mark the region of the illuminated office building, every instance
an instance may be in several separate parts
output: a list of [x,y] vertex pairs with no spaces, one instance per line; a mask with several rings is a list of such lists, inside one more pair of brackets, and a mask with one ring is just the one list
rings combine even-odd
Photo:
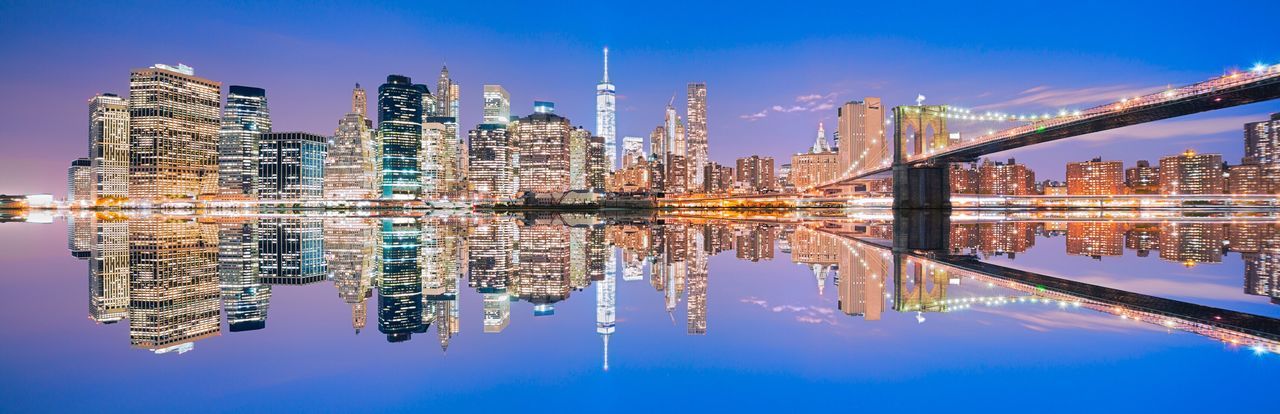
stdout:
[[1148,160],[1139,160],[1134,167],[1125,170],[1125,183],[1130,193],[1135,194],[1157,194],[1160,189],[1160,182],[1159,167],[1152,167]]
[[227,218],[219,220],[216,224],[218,228],[218,266],[219,284],[223,306],[230,331],[235,332],[264,329],[266,321],[271,293],[271,285],[259,281],[259,265],[258,224],[252,219]]
[[194,76],[194,69],[184,65],[172,66],[157,64],[151,67],[133,70],[131,74],[129,101],[130,154],[129,185],[130,199],[159,201],[169,199],[192,199],[199,196],[216,194],[218,190],[218,136],[220,127],[221,83]]
[[262,134],[271,132],[271,122],[265,90],[261,88],[236,85],[231,85],[222,116],[221,126],[218,136],[218,170],[219,196],[228,199],[252,199],[257,197],[256,187],[259,168],[259,141]]
[[[449,117],[458,118],[459,106],[459,86],[450,76],[447,66],[443,66],[437,80],[437,87],[435,99],[437,107],[433,113],[427,113],[427,116]],[[453,138],[457,139],[457,135]]]
[[809,189],[815,186],[833,181],[838,178],[840,172],[838,154],[830,150],[827,144],[823,126],[820,122],[816,141],[807,153],[794,154],[791,159],[792,170],[788,175],[788,180],[793,187],[802,191]]
[[381,197],[385,199],[411,199],[418,196],[421,184],[420,165],[420,158],[422,135],[422,122],[424,117],[423,96],[427,91],[425,86],[412,84],[410,77],[398,75],[389,75],[386,82],[379,87],[379,123],[378,127],[381,162],[379,169],[381,173]]
[[468,148],[468,174],[467,181],[476,197],[503,199],[513,197],[516,190],[515,154],[517,149],[512,146],[512,137],[505,124],[487,124],[478,125],[476,129],[469,131]]
[[606,183],[606,177],[610,170],[608,156],[608,145],[603,137],[595,136],[589,136],[586,143],[585,160],[585,188],[594,191],[604,191]]
[[458,187],[462,182],[460,175],[461,170],[459,153],[460,149],[456,136],[458,126],[455,117],[425,117],[423,124],[422,149],[420,161],[421,181],[421,195],[423,199],[434,200],[456,195]]
[[610,82],[608,74],[608,49],[606,46],[604,52],[603,78],[596,86],[596,133],[603,138],[605,149],[606,170],[610,172],[618,168],[616,159],[617,155],[616,128],[616,91],[614,85]]
[[572,190],[582,190],[587,188],[586,180],[588,139],[591,137],[590,131],[577,127],[572,130],[570,134],[569,145],[569,188]]
[[1208,194],[1225,194],[1225,183],[1222,159],[1221,154],[1198,154],[1190,149],[1179,155],[1164,157],[1160,159],[1160,182],[1161,194],[1199,195]]
[[104,201],[111,203],[122,201],[128,197],[129,151],[129,111],[127,102],[114,94],[98,94],[89,100],[89,156],[91,163],[92,200],[95,202]]
[[837,108],[838,126],[837,130],[838,138],[837,143],[841,175],[846,171],[855,171],[889,166],[891,154],[884,130],[884,111],[879,97],[867,97],[860,101],[850,101]]
[[129,307],[128,314],[131,345],[161,354],[172,351],[183,352],[192,349],[192,342],[220,334],[220,294],[218,272],[218,230],[216,226],[187,219],[143,219],[130,221],[128,225],[129,262]]
[[752,193],[765,193],[773,191],[776,186],[776,180],[774,176],[774,159],[771,157],[765,157],[754,155],[749,157],[737,159],[737,184]]
[[327,156],[327,138],[319,135],[301,132],[272,132],[262,134],[259,138],[257,185],[258,200],[323,200],[325,163]]
[[1099,158],[1095,158],[1090,161],[1068,163],[1066,169],[1067,191],[1069,195],[1119,195],[1125,193],[1124,174],[1123,166],[1121,161],[1103,161]]
[[707,93],[706,83],[689,83],[687,89],[687,118],[688,124],[686,132],[688,149],[687,158],[691,177],[688,185],[690,189],[702,188],[705,184],[704,167],[708,161],[708,149],[707,105],[706,101]]
[[507,90],[500,85],[487,84],[483,86],[483,124],[500,125],[506,126],[511,122],[510,100],[510,96]]
[[376,142],[371,120],[367,118],[367,95],[365,90],[357,83],[352,93],[352,109],[339,120],[338,126],[329,144],[324,173],[324,195],[325,199],[346,200],[353,200],[377,198],[379,194],[377,165],[379,161],[377,154],[379,146]]
[[644,148],[644,137],[624,137],[622,140],[622,168],[628,168],[637,163],[642,162],[646,159]]
[[256,231],[259,258],[258,277],[259,282],[274,285],[302,285],[323,281],[328,273],[324,242],[323,221],[317,218],[269,218],[258,221]]
[[70,204],[81,206],[90,207],[94,205],[93,192],[94,183],[93,178],[92,161],[87,158],[79,158],[72,161],[67,171],[67,195],[66,199]]
[[519,184],[518,190],[539,193],[562,193],[570,189],[570,142],[573,129],[568,119],[554,114],[554,107],[548,103],[544,103],[540,106],[536,105],[535,113],[519,119],[512,126],[518,164]]
[[725,166],[718,163],[709,161],[704,167],[704,185],[702,191],[708,193],[724,194],[729,193],[733,190],[736,180],[736,176],[733,167]]

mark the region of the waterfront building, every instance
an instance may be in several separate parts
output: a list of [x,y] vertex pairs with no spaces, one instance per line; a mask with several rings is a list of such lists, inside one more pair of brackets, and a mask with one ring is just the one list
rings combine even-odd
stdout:
[[1264,178],[1264,170],[1262,166],[1258,164],[1245,164],[1243,165],[1236,165],[1227,167],[1226,174],[1227,174],[1225,190],[1227,194],[1252,195],[1267,194],[1271,193],[1268,183]]
[[848,172],[888,166],[891,161],[891,155],[884,131],[884,110],[879,97],[867,97],[860,101],[850,101],[837,108],[838,130],[837,151],[839,156],[841,176]]
[[516,149],[511,145],[512,137],[505,124],[487,124],[478,125],[476,129],[469,131],[468,148],[468,181],[472,191],[477,197],[503,199],[514,196],[516,189],[515,155]]
[[259,141],[258,181],[256,185],[259,200],[323,200],[325,161],[327,154],[326,137],[303,132],[272,132],[261,134]]
[[555,114],[553,104],[544,102],[540,105],[535,102],[535,112],[516,121],[512,127],[517,156],[519,180],[518,191],[541,193],[562,193],[570,189],[570,142],[573,129],[568,119]]
[[610,192],[625,193],[641,193],[648,192],[651,187],[651,182],[650,178],[652,171],[648,161],[640,159],[612,173],[608,184]]
[[978,194],[978,189],[979,175],[978,171],[973,164],[959,163],[950,163],[948,174],[952,194]]
[[412,199],[419,194],[421,183],[420,165],[419,161],[422,137],[423,105],[423,95],[426,90],[425,86],[414,85],[409,77],[398,75],[389,75],[386,82],[379,87],[379,123],[378,128],[381,159],[379,169],[381,173],[381,197],[387,199]]
[[686,132],[687,136],[689,170],[692,174],[688,187],[692,189],[703,188],[705,180],[704,167],[708,161],[708,153],[707,98],[706,83],[694,82],[687,85],[687,118],[688,124]]
[[569,149],[569,186],[571,190],[582,190],[587,188],[586,180],[588,139],[592,136],[590,132],[580,127],[576,127],[570,132]]
[[457,187],[463,183],[460,176],[461,168],[459,164],[460,158],[458,141],[456,137],[458,128],[456,118],[437,116],[424,117],[423,127],[422,150],[420,159],[421,183],[421,197],[428,200],[444,198],[456,195]]
[[795,188],[801,191],[805,191],[815,186],[832,181],[838,178],[840,173],[838,156],[837,152],[831,151],[827,144],[823,124],[819,123],[816,141],[807,153],[794,154],[791,159],[791,171],[787,174],[789,183]]
[[733,190],[736,179],[733,167],[725,166],[715,162],[708,162],[704,168],[704,176],[705,178],[703,190],[705,193],[716,194],[725,194],[729,193]]
[[1041,193],[1045,195],[1063,196],[1069,194],[1067,185],[1060,182],[1047,180],[1041,183]]
[[637,163],[642,162],[646,159],[644,148],[644,137],[624,137],[622,140],[622,168],[627,168]]
[[226,199],[254,199],[257,194],[256,187],[259,162],[259,142],[261,134],[271,132],[271,122],[265,90],[261,88],[236,85],[231,85],[222,117],[221,125],[218,136],[218,169],[219,197]]
[[594,191],[604,191],[606,184],[606,178],[611,169],[609,168],[608,150],[609,146],[606,142],[604,137],[596,136],[591,136],[587,138],[585,178],[585,188]]
[[616,121],[616,91],[608,76],[608,47],[603,49],[603,78],[596,86],[596,132],[604,141],[607,171],[612,172],[618,168],[617,162]]
[[95,96],[89,100],[89,158],[91,162],[91,199],[96,203],[115,204],[128,198],[129,166],[129,111],[127,101],[114,94],[104,93]]
[[1103,161],[1099,158],[1095,158],[1090,161],[1068,163],[1066,169],[1066,182],[1069,195],[1119,195],[1125,193],[1123,165],[1121,161]]
[[173,66],[157,64],[150,67],[132,70],[129,99],[130,159],[128,191],[131,199],[146,201],[161,201],[169,199],[193,199],[199,196],[211,196],[218,192],[218,135],[220,127],[221,83],[195,76],[194,69],[184,65]]
[[1192,150],[1188,150],[1179,155],[1163,157],[1160,161],[1160,182],[1161,194],[1199,195],[1208,194],[1223,194],[1225,190],[1225,183],[1222,159],[1221,154],[1198,154]]
[[500,85],[487,84],[483,86],[483,124],[507,126],[511,121],[510,100],[510,96],[507,90]]
[[71,163],[67,171],[67,202],[73,206],[92,207],[94,204],[93,194],[92,169],[92,161],[88,158],[78,158]]
[[1024,165],[1015,163],[1017,162],[1011,158],[1004,163],[985,160],[979,169],[978,179],[978,193],[990,195],[1031,195],[1035,193],[1035,174]]
[[1268,120],[1244,124],[1244,139],[1245,147],[1243,164],[1257,164],[1262,166],[1263,176],[1267,182],[1267,186],[1270,192],[1280,188],[1280,113],[1272,113]]
[[774,190],[776,183],[774,175],[774,159],[771,157],[754,155],[737,159],[736,165],[737,177],[737,184],[752,193],[765,193]]
[[357,83],[352,93],[352,109],[339,120],[338,126],[329,144],[325,167],[324,193],[325,199],[346,200],[353,200],[377,198],[379,194],[377,165],[379,161],[377,154],[379,146],[376,142],[371,120],[367,118],[367,96],[365,90]]
[[1135,194],[1155,194],[1159,192],[1160,188],[1160,181],[1159,166],[1152,167],[1148,160],[1139,160],[1134,167],[1125,170],[1125,183],[1130,193]]

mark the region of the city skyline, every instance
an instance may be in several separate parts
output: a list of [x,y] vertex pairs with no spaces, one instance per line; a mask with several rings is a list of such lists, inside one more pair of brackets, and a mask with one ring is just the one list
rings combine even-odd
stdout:
[[[1105,44],[1087,52],[1075,45],[1073,36],[1092,36],[1077,28],[1046,36],[1039,48],[1027,39],[997,36],[1004,47],[991,54],[963,42],[976,36],[961,34],[950,40],[927,32],[917,37],[899,32],[877,39],[864,34],[835,32],[825,41],[791,34],[769,44],[753,33],[729,39],[698,28],[687,43],[656,48],[637,45],[635,29],[615,33],[539,32],[529,41],[564,35],[572,47],[545,51],[559,58],[567,70],[552,70],[557,65],[535,65],[518,70],[489,56],[464,52],[469,45],[511,36],[464,25],[446,29],[482,35],[437,46],[417,45],[425,50],[440,48],[445,52],[400,63],[385,60],[339,64],[341,70],[309,70],[309,55],[300,56],[290,78],[276,78],[256,68],[217,58],[222,45],[210,45],[213,52],[194,56],[172,44],[153,52],[122,51],[55,84],[50,93],[36,100],[28,84],[1,83],[33,104],[15,108],[0,125],[0,140],[13,147],[0,170],[0,193],[61,193],[67,161],[84,152],[84,100],[101,92],[126,95],[122,73],[158,62],[183,62],[200,69],[200,75],[227,85],[252,85],[266,89],[271,97],[272,129],[329,134],[347,109],[351,83],[375,85],[388,73],[403,73],[414,78],[432,79],[436,67],[448,62],[460,87],[459,134],[480,122],[483,84],[502,84],[511,91],[512,108],[526,108],[534,100],[557,101],[559,113],[590,129],[595,108],[593,84],[599,82],[599,50],[607,44],[612,53],[609,80],[618,86],[617,136],[645,136],[649,127],[662,119],[661,104],[690,81],[706,81],[713,90],[708,104],[709,160],[731,166],[736,158],[759,154],[782,160],[810,145],[814,122],[836,125],[835,111],[826,107],[869,96],[883,97],[886,107],[908,104],[919,94],[930,96],[926,103],[1040,112],[1056,109],[1051,103],[1074,107],[1111,100],[1126,93],[1193,81],[1233,68],[1245,69],[1254,62],[1276,62],[1275,51],[1248,36],[1191,59],[1166,48],[1139,48],[1140,39],[1124,44]],[[1276,103],[1265,103],[1095,134],[1074,140],[1083,145],[1048,145],[1006,152],[1040,170],[1097,156],[1124,161],[1126,165],[1193,147],[1202,152],[1220,153],[1231,163],[1244,155],[1238,139],[1243,123],[1264,120],[1269,113],[1280,111]],[[912,64],[886,64],[895,71],[852,64],[840,71],[820,70],[797,78],[816,62],[802,56],[816,53],[825,60],[844,61],[860,52],[893,51],[890,56],[928,59],[941,56],[953,58],[934,73],[906,70]],[[55,75],[77,63],[54,55],[64,62],[46,73],[18,75],[10,64],[3,67],[6,80]],[[68,31],[34,43],[63,46],[90,34]],[[3,45],[7,56],[41,56],[23,41]],[[16,21],[3,34],[12,39],[23,39],[39,31]],[[283,39],[302,39],[285,35],[251,45],[256,49],[275,50]],[[308,51],[337,40],[322,35],[307,39]],[[1020,61],[1037,55],[1058,57],[1053,66]],[[64,19],[71,21],[102,10],[87,10]],[[92,33],[129,39],[137,33]],[[758,62],[768,54],[784,64]],[[1118,11],[1117,20],[1137,11],[1127,9]],[[77,59],[97,59],[100,52],[91,52]],[[840,44],[855,46],[847,52],[835,52]],[[24,7],[14,10],[40,14],[38,8]],[[361,33],[360,39],[377,39],[377,33]],[[199,36],[199,28],[176,36]],[[1098,136],[1129,139],[1099,141]],[[1239,30],[1260,30],[1242,23]],[[1212,40],[1188,40],[1192,45]]]

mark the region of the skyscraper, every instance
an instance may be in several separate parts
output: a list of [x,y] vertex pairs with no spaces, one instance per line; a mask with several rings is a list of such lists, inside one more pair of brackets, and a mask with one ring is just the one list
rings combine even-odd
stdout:
[[545,104],[535,107],[535,113],[520,119],[512,126],[514,132],[513,136],[518,157],[519,191],[525,191],[543,193],[562,193],[570,189],[570,137],[573,130],[568,119],[554,114],[553,106]]
[[572,130],[570,134],[569,149],[569,181],[570,189],[575,190],[579,190],[586,189],[587,159],[588,141],[591,135],[590,131],[577,127]]
[[644,161],[646,157],[643,144],[644,142],[644,137],[637,137],[629,136],[622,139],[622,168],[628,168],[637,163]]
[[327,157],[326,138],[322,136],[303,132],[274,132],[262,134],[259,139],[257,194],[259,199],[268,200],[316,200],[323,199],[325,161]]
[[469,132],[468,149],[468,181],[474,194],[479,197],[500,199],[512,197],[515,193],[515,148],[511,146],[511,135],[505,124],[490,124],[486,123]]
[[771,191],[775,188],[776,182],[774,175],[774,159],[771,157],[764,157],[753,155],[749,157],[737,159],[737,180],[739,184],[754,193],[763,193]]
[[500,85],[493,85],[487,84],[483,86],[483,99],[484,103],[483,112],[483,123],[486,124],[507,126],[510,122],[510,94]]
[[129,115],[127,102],[116,95],[107,93],[95,96],[89,100],[89,156],[91,163],[91,199],[96,203],[104,202],[110,204],[122,201],[128,197],[129,147]]
[[451,79],[447,66],[442,66],[437,82],[436,98],[437,104],[436,113],[428,115],[458,118],[459,100],[459,86]]
[[92,163],[90,159],[86,158],[78,158],[72,162],[68,169],[67,178],[67,195],[66,200],[72,205],[89,207],[93,206],[92,191],[93,186],[92,177]]
[[220,127],[221,83],[195,76],[192,68],[181,64],[175,67],[157,63],[149,68],[135,69],[131,74],[129,102],[130,147],[129,198],[140,200],[192,199],[198,196],[215,194],[218,189],[218,135]]
[[338,127],[329,143],[328,154],[325,167],[324,194],[326,199],[350,200],[376,198],[380,191],[377,187],[378,178],[376,165],[379,161],[376,157],[378,146],[374,139],[371,122],[367,117],[367,99],[365,90],[357,83],[352,94],[352,110],[339,120]]
[[229,199],[256,199],[256,185],[258,172],[259,142],[261,134],[271,132],[271,124],[265,89],[231,84],[223,113],[221,126],[218,136],[218,166],[219,196]]
[[606,161],[608,170],[612,171],[618,168],[616,161],[617,148],[616,135],[616,93],[614,85],[610,82],[608,74],[608,47],[604,51],[603,79],[596,86],[596,118],[597,124],[596,133],[604,139]]
[[388,199],[412,199],[418,195],[420,187],[420,165],[419,160],[422,137],[423,105],[422,106],[424,87],[416,88],[409,77],[398,75],[389,75],[386,82],[379,87],[379,124],[381,164],[381,197]]
[[1244,164],[1257,164],[1262,166],[1263,178],[1267,183],[1267,187],[1273,190],[1280,188],[1280,113],[1273,113],[1268,120],[1244,124],[1245,135],[1244,144],[1245,142]]
[[838,108],[838,148],[841,176],[844,173],[889,165],[891,156],[884,131],[884,111],[879,97],[867,97],[860,101],[850,101]]
[[691,177],[690,188],[702,188],[704,184],[704,167],[708,160],[708,137],[707,130],[706,83],[688,83],[687,94],[687,119],[688,123],[687,132],[688,151],[687,155]]
[[421,174],[421,195],[424,199],[433,200],[453,195],[455,187],[459,182],[459,149],[456,138],[457,123],[454,117],[434,116],[424,117],[423,128],[421,162],[420,166]]

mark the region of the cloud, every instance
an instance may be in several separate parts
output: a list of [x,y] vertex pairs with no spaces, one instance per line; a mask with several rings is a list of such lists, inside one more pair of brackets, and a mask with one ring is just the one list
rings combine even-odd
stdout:
[[740,115],[739,118],[749,121],[755,121],[767,117],[770,112],[777,113],[810,112],[828,111],[835,108],[835,100],[838,95],[834,91],[826,94],[819,94],[815,93],[797,96],[792,103],[772,105],[769,107],[756,113]]
[[985,110],[1025,106],[1051,107],[1055,108],[1093,104],[1116,100],[1126,97],[1143,95],[1159,91],[1162,87],[1137,87],[1130,85],[1114,85],[1074,89],[1058,89],[1045,85],[1041,85],[1021,91],[1016,98],[1008,100],[974,107],[975,110]]
[[757,112],[757,113],[741,115],[739,117],[746,120],[751,121],[755,121],[767,117],[768,113],[768,109]]

